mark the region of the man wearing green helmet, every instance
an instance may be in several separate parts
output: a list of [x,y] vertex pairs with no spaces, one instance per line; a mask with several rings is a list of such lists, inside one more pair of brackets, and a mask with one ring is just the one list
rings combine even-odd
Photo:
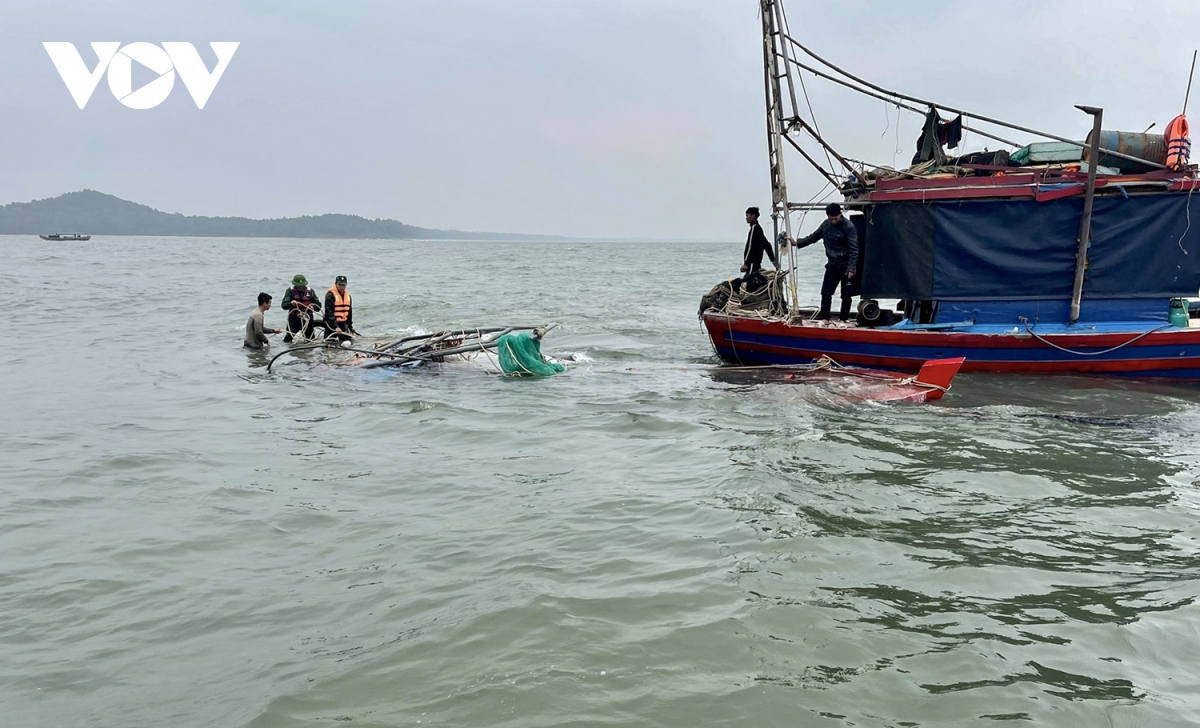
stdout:
[[302,332],[303,338],[313,339],[313,328],[321,308],[321,303],[315,292],[308,287],[306,276],[297,273],[292,280],[292,287],[285,292],[282,302],[282,308],[288,311],[287,328],[288,332],[284,339],[285,342],[291,342],[294,336]]

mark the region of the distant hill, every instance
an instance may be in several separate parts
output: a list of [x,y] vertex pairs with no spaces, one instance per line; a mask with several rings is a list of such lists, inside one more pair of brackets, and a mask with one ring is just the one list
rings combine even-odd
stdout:
[[535,240],[567,240],[561,237],[461,231],[421,228],[390,219],[369,219],[353,215],[333,214],[274,219],[192,216],[164,212],[110,195],[86,189],[46,199],[0,206],[0,234],[41,234],[59,232],[80,232],[97,235],[154,236],[335,238],[360,239]]

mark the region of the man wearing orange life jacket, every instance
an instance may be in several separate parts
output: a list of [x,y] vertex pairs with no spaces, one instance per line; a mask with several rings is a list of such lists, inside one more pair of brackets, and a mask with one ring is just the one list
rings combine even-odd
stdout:
[[349,339],[349,334],[360,335],[353,327],[352,316],[352,299],[347,290],[347,277],[339,275],[335,279],[335,284],[325,294],[324,319],[327,336],[335,335],[341,339]]

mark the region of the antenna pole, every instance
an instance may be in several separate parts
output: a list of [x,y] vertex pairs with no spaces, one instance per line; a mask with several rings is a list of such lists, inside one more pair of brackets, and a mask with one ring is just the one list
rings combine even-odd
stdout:
[[1186,115],[1186,112],[1190,95],[1190,90],[1194,73],[1197,56],[1197,51],[1194,49],[1189,77],[1182,114]]

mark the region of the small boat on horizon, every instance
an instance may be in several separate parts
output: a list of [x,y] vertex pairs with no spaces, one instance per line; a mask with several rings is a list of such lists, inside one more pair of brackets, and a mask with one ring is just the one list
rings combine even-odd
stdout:
[[86,241],[90,240],[91,235],[80,233],[54,233],[47,235],[43,234],[38,236],[42,239],[48,241]]

